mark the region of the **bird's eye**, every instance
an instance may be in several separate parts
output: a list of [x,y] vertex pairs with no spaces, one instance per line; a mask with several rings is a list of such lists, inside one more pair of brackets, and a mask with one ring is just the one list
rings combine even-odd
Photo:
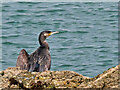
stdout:
[[48,33],[51,33],[51,31],[48,31]]

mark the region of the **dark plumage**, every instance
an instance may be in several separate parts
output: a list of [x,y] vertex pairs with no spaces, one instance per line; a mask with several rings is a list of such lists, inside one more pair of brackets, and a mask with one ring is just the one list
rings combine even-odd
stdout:
[[34,52],[32,54],[28,55],[26,51],[23,49],[21,50],[17,60],[16,67],[20,67],[20,69],[25,70],[27,70],[31,72],[41,72],[45,71],[50,70],[51,64],[51,57],[49,51],[49,46],[47,42],[45,40],[47,37],[53,34],[57,33],[59,32],[44,31],[40,33],[39,38],[39,42],[41,46]]
[[16,65],[17,67],[21,67],[19,68],[23,70],[26,69],[24,70],[29,70],[29,66],[28,62],[29,64],[28,60],[29,56],[25,50],[23,49],[22,49],[19,54]]

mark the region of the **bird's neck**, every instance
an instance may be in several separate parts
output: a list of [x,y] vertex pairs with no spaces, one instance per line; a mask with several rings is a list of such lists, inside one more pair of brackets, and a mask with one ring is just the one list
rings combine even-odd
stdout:
[[45,38],[41,38],[40,37],[39,42],[41,46],[40,47],[44,48],[49,49],[49,45],[48,44],[45,40]]

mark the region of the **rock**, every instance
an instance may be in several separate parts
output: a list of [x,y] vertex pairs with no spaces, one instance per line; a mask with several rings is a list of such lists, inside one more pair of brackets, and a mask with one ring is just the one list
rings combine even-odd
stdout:
[[105,71],[101,74],[100,74],[95,77],[90,79],[90,81],[82,83],[83,84],[80,84],[78,88],[84,87],[87,88],[118,88],[120,80],[119,75],[120,77],[120,70],[119,72],[120,68],[119,69],[120,65],[120,63],[118,66],[111,68],[106,71]]
[[101,74],[100,74],[93,78],[86,77],[82,75],[72,71],[54,71],[36,72],[29,72],[26,70],[20,70],[20,68],[14,67],[10,67],[7,69],[3,71],[0,71],[0,89],[9,88],[15,88],[28,89],[45,88],[118,88],[118,82],[120,82],[120,80],[118,76],[118,72],[120,74],[118,71],[120,69],[118,68],[120,65],[117,66],[112,68],[111,68],[106,71],[105,71]]

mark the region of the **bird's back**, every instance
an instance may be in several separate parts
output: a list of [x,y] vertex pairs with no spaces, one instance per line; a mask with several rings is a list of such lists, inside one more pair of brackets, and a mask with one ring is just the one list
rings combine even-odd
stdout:
[[50,54],[48,49],[43,47],[39,47],[36,51],[29,56],[30,66],[30,67],[29,71],[32,72],[41,72],[45,71],[50,70],[51,63],[51,59]]

